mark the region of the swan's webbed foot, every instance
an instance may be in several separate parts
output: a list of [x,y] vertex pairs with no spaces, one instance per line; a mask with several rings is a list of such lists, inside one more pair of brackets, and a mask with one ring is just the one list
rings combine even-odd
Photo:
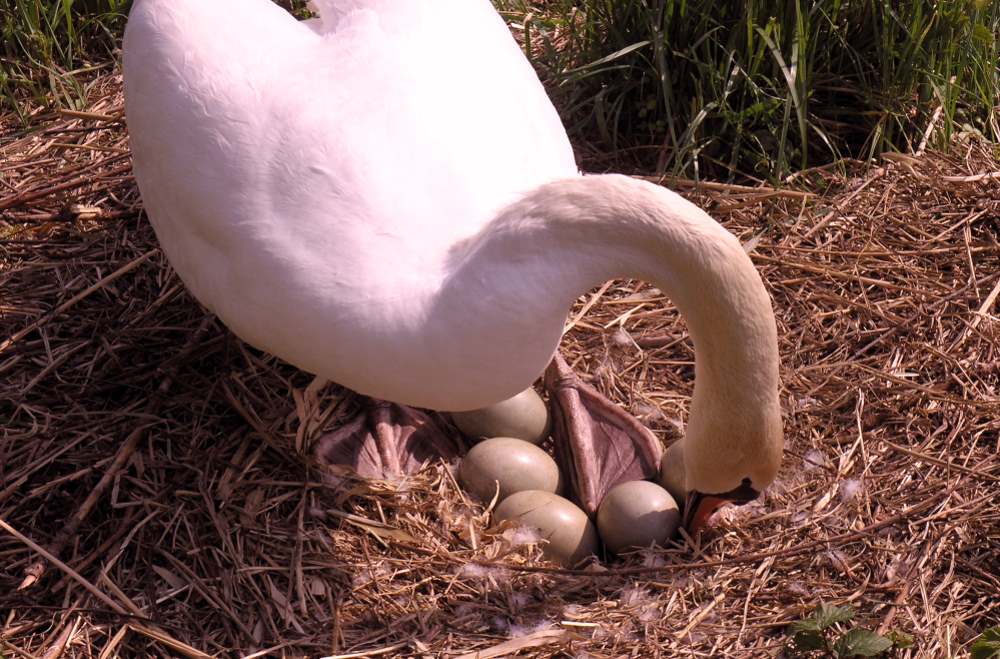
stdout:
[[557,459],[581,507],[589,514],[594,514],[607,492],[618,483],[655,477],[658,473],[663,448],[655,436],[634,418],[579,378],[557,353],[545,374],[545,385],[549,393],[553,425],[553,438]]
[[367,409],[347,424],[319,439],[315,451],[317,459],[323,464],[343,465],[351,468],[361,477],[379,479],[391,479],[418,471],[427,461],[439,458],[451,460],[464,454],[462,442],[451,429],[420,410],[383,401],[368,399]]

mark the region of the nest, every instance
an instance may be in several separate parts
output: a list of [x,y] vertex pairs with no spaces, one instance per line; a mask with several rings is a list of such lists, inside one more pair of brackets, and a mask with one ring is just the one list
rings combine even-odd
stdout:
[[[544,563],[536,539],[515,529],[490,526],[488,511],[462,494],[448,464],[434,464],[398,483],[324,479],[310,452],[317,437],[358,413],[356,395],[245,346],[191,299],[159,250],[131,177],[119,79],[95,80],[87,112],[37,113],[29,130],[3,129],[0,157],[0,656],[470,656],[780,656],[787,644],[784,628],[822,601],[852,606],[868,629],[909,631],[916,644],[902,656],[953,656],[1000,616],[1000,457],[1000,322],[995,315],[1000,284],[1000,163],[992,147],[958,139],[949,152],[894,157],[871,169],[806,171],[790,189],[668,182],[705,207],[746,243],[770,290],[778,316],[787,448],[780,479],[754,504],[724,511],[702,539],[571,570]],[[693,355],[682,320],[662,293],[638,281],[613,281],[579,298],[561,348],[574,367],[668,442],[680,436],[691,392]]]

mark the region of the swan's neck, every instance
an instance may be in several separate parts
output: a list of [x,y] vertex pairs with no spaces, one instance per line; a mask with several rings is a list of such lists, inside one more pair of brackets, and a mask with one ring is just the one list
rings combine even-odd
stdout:
[[[537,353],[533,367],[539,372],[551,354],[570,303],[589,288],[614,277],[632,277],[647,280],[668,294],[686,320],[696,352],[696,380],[684,450],[689,489],[712,493],[731,491],[747,476],[758,490],[773,481],[780,460],[782,443],[778,391],[778,357],[775,321],[768,295],[757,272],[738,240],[699,208],[661,187],[619,175],[584,177],[546,184],[507,208],[476,240],[455,250],[455,281],[464,288],[461,297],[483,306],[466,312],[493,319],[500,315],[506,328],[524,326],[510,333],[518,354]],[[477,298],[476,287],[488,281],[491,285]],[[538,342],[539,326],[548,332],[544,341]]]

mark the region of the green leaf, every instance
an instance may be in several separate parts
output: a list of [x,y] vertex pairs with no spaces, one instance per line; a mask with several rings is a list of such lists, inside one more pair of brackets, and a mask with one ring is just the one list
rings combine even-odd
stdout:
[[914,637],[910,634],[901,631],[891,630],[887,636],[893,644],[893,647],[903,649],[913,647],[914,643]]
[[796,649],[803,651],[809,651],[826,649],[827,646],[825,638],[821,632],[817,630],[803,630],[797,632],[793,637],[793,644]]
[[892,647],[892,641],[885,637],[869,630],[857,628],[849,631],[839,638],[834,645],[834,652],[838,658],[843,659],[854,657],[876,657]]
[[853,608],[849,606],[840,607],[821,602],[812,615],[816,621],[820,629],[826,629],[835,624],[851,620],[854,616]]
[[971,659],[992,659],[996,657],[1000,657],[1000,626],[987,629],[971,646]]
[[788,628],[788,633],[793,634],[801,632],[821,632],[822,629],[813,617],[809,617],[791,623]]

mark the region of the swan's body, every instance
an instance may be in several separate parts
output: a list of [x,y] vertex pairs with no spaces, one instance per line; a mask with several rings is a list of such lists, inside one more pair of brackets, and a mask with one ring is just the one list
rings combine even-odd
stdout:
[[641,276],[666,290],[686,318],[697,349],[696,385],[685,454],[689,488],[710,492],[728,492],[747,476],[758,489],[773,480],[781,454],[776,332],[769,297],[738,241],[698,208],[660,187],[618,176],[579,177],[564,130],[541,85],[488,0],[363,0],[328,2],[322,23],[300,24],[267,0],[137,0],[129,21],[124,48],[127,109],[137,181],[162,248],[189,289],[242,339],[305,369],[374,397],[441,410],[473,409],[513,395],[538,378],[556,349],[568,308],[577,295],[612,276]]

